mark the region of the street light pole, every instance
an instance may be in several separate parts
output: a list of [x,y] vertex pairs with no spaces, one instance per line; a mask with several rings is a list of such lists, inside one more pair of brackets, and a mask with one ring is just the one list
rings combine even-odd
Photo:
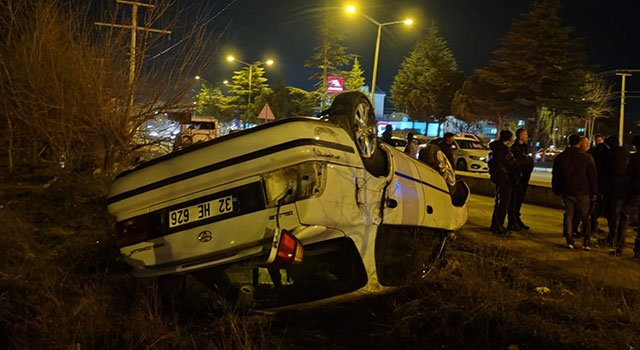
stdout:
[[248,90],[248,106],[251,102],[252,88],[252,77],[253,65],[259,65],[263,64],[272,65],[274,61],[270,59],[265,61],[259,61],[252,64],[243,61],[231,55],[227,57],[227,61],[233,62],[231,61],[236,61],[244,65],[248,66],[249,70],[248,85],[249,92]]
[[[397,24],[402,24],[411,25],[414,21],[410,19],[381,23],[377,21],[369,16],[363,13],[360,14],[369,21],[377,26],[377,34],[375,50],[374,55],[374,59],[372,77],[371,92],[370,97],[372,105],[375,105],[375,98],[374,100],[376,86],[379,55],[381,39],[382,27]],[[355,6],[348,6],[347,11],[351,12],[355,12]]]

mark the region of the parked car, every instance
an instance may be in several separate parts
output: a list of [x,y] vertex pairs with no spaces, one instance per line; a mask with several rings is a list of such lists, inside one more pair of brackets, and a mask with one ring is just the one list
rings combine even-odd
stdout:
[[[454,161],[456,170],[475,172],[488,172],[488,165],[486,159],[488,153],[488,149],[486,145],[480,141],[472,138],[464,137],[454,137],[454,142],[452,146],[454,150]],[[429,142],[437,145],[443,138],[435,138]]]
[[481,141],[479,137],[476,135],[472,133],[460,132],[457,136],[465,138],[469,138],[473,139],[477,141]]
[[153,160],[120,174],[110,188],[108,210],[117,220],[116,243],[135,277],[163,277],[189,274],[239,306],[275,310],[337,301],[369,294],[387,293],[430,270],[442,255],[448,240],[466,221],[469,190],[465,183],[455,179],[452,168],[442,152],[436,152],[429,165],[410,157],[391,146],[377,141],[373,108],[366,96],[358,92],[348,92],[336,97],[330,109],[317,118],[298,117],[280,120],[197,144]]
[[407,140],[397,136],[392,136],[391,139],[392,139],[392,143],[391,145],[395,148],[403,152],[407,144]]
[[564,151],[564,148],[549,147],[551,148],[543,149],[539,149],[536,153],[535,157],[536,161],[554,161],[556,156]]

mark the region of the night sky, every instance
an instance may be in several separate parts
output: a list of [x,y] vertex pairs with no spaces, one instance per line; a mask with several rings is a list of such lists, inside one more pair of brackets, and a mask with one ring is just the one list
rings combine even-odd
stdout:
[[[383,28],[377,85],[384,90],[388,90],[403,58],[408,55],[417,41],[424,37],[427,26],[434,21],[456,57],[460,69],[469,76],[475,69],[488,65],[493,50],[499,47],[500,40],[509,29],[512,20],[529,10],[529,0],[428,0],[414,1],[405,0],[387,1],[360,1],[359,9],[379,22],[397,21],[411,16],[415,22],[413,26],[391,25]],[[307,89],[311,89],[311,83],[308,79],[312,71],[303,67],[304,62],[310,57],[316,44],[317,30],[314,14],[323,10],[320,4],[324,1],[248,0],[237,0],[230,10],[220,21],[230,21],[231,25],[221,49],[220,67],[213,67],[206,73],[217,79],[223,80],[229,64],[223,60],[225,55],[222,51],[232,51],[246,61],[261,60],[273,56],[277,63],[274,67],[269,67],[271,73],[280,73],[287,84]],[[585,38],[591,63],[597,65],[599,71],[618,69],[640,68],[639,31],[635,9],[630,0],[565,0],[561,16],[565,24],[574,27],[576,35]],[[346,46],[354,53],[359,55],[367,83],[370,83],[377,27],[363,18],[354,15],[348,16],[338,9],[324,9],[335,13],[336,25],[345,27]],[[634,80],[640,81],[639,75],[628,79],[627,83],[633,85]]]
[[[200,74],[210,81],[220,81],[231,78],[233,71],[243,67],[239,64],[228,63],[225,58],[229,53],[247,62],[274,59],[276,64],[267,68],[266,76],[273,83],[280,76],[286,85],[312,90],[312,83],[308,78],[314,71],[304,67],[305,61],[310,58],[317,43],[317,14],[323,11],[333,13],[337,27],[343,30],[349,52],[359,55],[367,85],[371,82],[377,26],[356,14],[347,15],[343,9],[349,2],[335,2],[335,9],[323,7],[324,0],[234,0],[192,0],[190,4],[202,2],[219,10],[232,3],[226,10],[212,20],[210,27],[214,31],[226,30],[213,65]],[[460,69],[468,76],[476,69],[486,66],[492,57],[491,52],[499,47],[501,38],[507,33],[513,20],[529,10],[530,0],[371,0],[351,3],[364,13],[381,23],[400,20],[410,17],[415,20],[411,27],[400,24],[383,27],[377,83],[378,88],[388,92],[402,60],[409,54],[417,41],[423,38],[429,24],[435,22],[454,54]],[[599,71],[618,69],[640,69],[640,55],[638,17],[633,0],[564,0],[564,7],[560,14],[564,25],[574,27],[576,36],[584,37],[591,63],[597,66]],[[640,72],[627,79],[627,91],[640,91]],[[114,6],[115,0],[99,0],[104,4]],[[610,82],[619,84],[620,79],[613,76]]]

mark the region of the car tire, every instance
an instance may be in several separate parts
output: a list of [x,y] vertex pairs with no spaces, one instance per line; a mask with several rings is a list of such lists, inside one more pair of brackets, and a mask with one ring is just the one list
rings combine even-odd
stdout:
[[367,97],[360,92],[348,92],[339,95],[335,98],[332,104],[329,119],[341,127],[347,132],[354,142],[358,152],[366,169],[375,176],[382,176],[386,175],[388,171],[386,155],[378,146],[376,120],[373,107]]
[[457,161],[456,166],[456,170],[464,171],[468,171],[467,164],[465,160],[461,158]]

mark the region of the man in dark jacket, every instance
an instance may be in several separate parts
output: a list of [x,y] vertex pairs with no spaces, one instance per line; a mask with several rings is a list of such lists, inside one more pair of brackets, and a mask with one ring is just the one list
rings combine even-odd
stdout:
[[598,228],[598,218],[604,214],[603,205],[602,190],[606,184],[602,181],[606,178],[600,175],[604,172],[606,154],[608,150],[608,146],[604,142],[604,135],[595,133],[594,138],[595,145],[587,151],[593,157],[598,175],[598,187],[600,192],[596,199],[592,204],[591,217],[591,228],[593,233],[604,233],[604,231]]
[[453,148],[454,138],[454,134],[450,132],[446,132],[445,134],[444,132],[443,138],[438,144],[438,145],[449,161],[451,165],[455,167]]
[[615,135],[610,135],[606,137],[605,142],[609,148],[604,159],[604,167],[601,174],[597,175],[603,177],[602,181],[604,188],[600,189],[603,194],[603,202],[604,212],[608,222],[609,233],[607,240],[611,245],[612,249],[610,254],[620,256],[624,246],[626,223],[626,216],[622,209],[623,209],[626,187],[626,171],[629,160],[629,152],[624,148],[619,145],[618,137]]
[[508,212],[508,220],[509,224],[507,228],[512,231],[528,230],[529,226],[525,225],[522,221],[520,211],[528,185],[534,165],[533,158],[529,155],[527,141],[528,143],[528,133],[526,129],[522,128],[516,130],[516,138],[511,148],[512,153],[517,162],[518,172],[518,182],[513,193]]
[[495,197],[494,208],[490,230],[493,233],[507,235],[510,231],[503,226],[506,217],[513,191],[517,182],[517,177],[518,171],[517,163],[510,149],[507,145],[513,136],[512,132],[508,130],[501,130],[498,140],[494,140],[489,144],[488,163],[490,178],[495,186]]
[[393,129],[392,125],[388,124],[385,126],[385,130],[382,134],[381,141],[386,143],[390,145],[394,145],[392,137],[393,135]]
[[573,134],[568,137],[569,147],[556,157],[553,164],[552,175],[552,188],[554,193],[562,196],[564,209],[563,222],[563,234],[566,240],[566,246],[570,249],[574,249],[574,241],[572,235],[573,222],[574,214],[578,216],[583,223],[583,250],[590,250],[590,240],[591,228],[589,217],[590,201],[595,199],[598,192],[596,168],[592,157],[584,152],[588,147],[581,148],[580,143],[588,142],[588,138],[582,138],[578,135]]
[[[640,135],[635,135],[632,140],[632,145],[635,145],[636,152],[629,157],[629,161],[626,172],[627,188],[624,207],[624,213],[627,220],[629,220],[640,213]],[[640,229],[638,229],[638,233],[635,240],[634,249],[634,258],[640,258]]]

